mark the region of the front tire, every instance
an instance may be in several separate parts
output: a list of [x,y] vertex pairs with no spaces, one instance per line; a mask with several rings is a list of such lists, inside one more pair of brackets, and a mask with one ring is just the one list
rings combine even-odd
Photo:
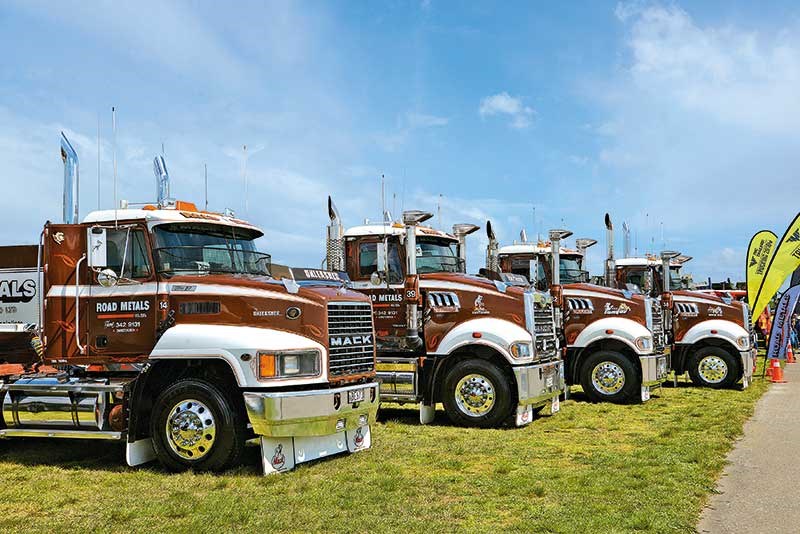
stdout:
[[198,470],[203,471],[221,471],[240,462],[246,439],[246,429],[239,412],[225,393],[208,381],[197,379],[184,379],[174,383],[161,393],[155,401],[151,417],[151,435],[157,458],[170,471]]
[[619,352],[606,350],[602,350],[589,355],[583,362],[580,373],[580,380],[583,390],[593,402],[604,402],[625,403],[634,401],[641,396],[641,380],[639,371],[634,363]]
[[721,347],[710,346],[699,349],[690,356],[689,363],[689,372],[692,382],[697,386],[719,389],[732,387],[739,380],[739,365],[736,357],[727,350]]
[[446,374],[443,385],[442,401],[449,419],[455,424],[462,426],[486,428],[499,426],[509,418],[513,410],[513,397],[510,378],[496,365],[488,361],[479,359],[469,359],[456,364]]

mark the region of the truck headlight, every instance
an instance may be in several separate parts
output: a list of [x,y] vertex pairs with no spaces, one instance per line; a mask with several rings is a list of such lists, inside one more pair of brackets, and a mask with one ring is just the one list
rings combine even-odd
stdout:
[[634,341],[635,346],[640,350],[645,351],[652,350],[653,346],[653,339],[649,336],[640,336],[642,337],[637,337]]
[[318,376],[320,373],[321,363],[321,356],[319,350],[308,350],[273,352],[258,352],[258,373],[259,379],[280,378],[288,378]]
[[740,349],[746,350],[749,346],[749,337],[747,336],[741,336],[737,338],[737,345],[738,345]]
[[522,341],[518,342],[511,343],[509,350],[513,358],[520,359],[527,358],[531,357],[533,353],[531,343],[526,341]]

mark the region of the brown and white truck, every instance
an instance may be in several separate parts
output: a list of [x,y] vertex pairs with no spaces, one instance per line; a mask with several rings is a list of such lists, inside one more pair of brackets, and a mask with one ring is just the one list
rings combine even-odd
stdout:
[[247,439],[259,438],[265,475],[291,469],[296,464],[343,452],[370,448],[370,429],[379,405],[379,386],[376,380],[371,301],[360,293],[348,290],[338,274],[317,270],[283,269],[280,277],[267,254],[257,252],[254,241],[263,234],[257,227],[231,216],[197,210],[192,204],[168,198],[168,174],[162,157],[155,160],[159,197],[154,205],[91,212],[79,223],[76,195],[77,155],[62,135],[62,154],[65,164],[65,216],[63,224],[45,223],[38,245],[0,248],[0,402],[2,406],[0,437],[74,438],[124,441],[129,466],[157,459],[170,470],[196,469],[218,471],[238,463]]
[[450,421],[463,426],[493,427],[512,419],[517,426],[528,424],[536,413],[549,404],[552,413],[559,409],[559,396],[563,390],[563,367],[555,328],[553,301],[549,294],[465,274],[466,236],[479,228],[473,225],[455,225],[452,234],[421,225],[431,214],[418,211],[405,211],[402,222],[383,221],[345,229],[337,210],[329,198],[330,223],[327,242],[327,268],[346,272],[354,288],[372,298],[376,333],[378,375],[381,385],[381,401],[420,404],[420,421],[424,424],[433,421],[436,402],[441,402]]
[[[754,334],[751,327],[747,303],[698,291],[692,291],[682,287],[681,268],[684,262],[677,252],[665,251],[658,257],[650,255],[642,257],[612,259],[606,263],[611,270],[607,277],[614,287],[638,286],[646,293],[658,299],[664,310],[669,339],[672,345],[672,368],[678,376],[687,372],[695,385],[716,388],[730,387],[740,381],[746,389],[752,378],[754,364],[757,352]],[[664,284],[664,272],[668,273],[669,285]]]
[[501,247],[490,225],[487,221],[488,247],[485,275],[491,277],[501,273],[512,273],[521,276],[540,289],[550,286],[563,288],[556,293],[564,315],[558,320],[565,351],[565,376],[567,385],[580,384],[587,396],[596,401],[627,402],[636,400],[647,401],[650,397],[651,388],[661,384],[667,379],[670,355],[663,329],[661,308],[657,301],[640,295],[587,283],[588,275],[580,264],[585,248],[594,244],[595,240],[577,240],[582,250],[574,250],[561,247],[561,241],[572,234],[563,230],[550,230],[550,242],[529,242],[525,239],[521,242]]

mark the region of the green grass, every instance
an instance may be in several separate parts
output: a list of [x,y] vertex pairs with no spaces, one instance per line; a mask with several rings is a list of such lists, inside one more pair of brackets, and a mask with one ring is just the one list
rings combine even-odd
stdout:
[[415,407],[385,409],[374,430],[372,450],[303,465],[289,474],[262,478],[257,447],[250,447],[243,467],[224,474],[168,474],[155,465],[134,470],[124,465],[124,450],[119,444],[36,440],[0,441],[0,531],[60,531],[65,530],[215,532],[236,529],[250,531],[421,531],[628,532],[693,532],[702,506],[715,485],[727,453],[768,384],[759,378],[747,392],[696,389],[685,384],[656,391],[652,400],[644,405],[619,406],[586,402],[579,394],[563,404],[560,415],[539,418],[526,428],[494,430],[463,429],[449,425],[440,410],[433,425],[419,426]]

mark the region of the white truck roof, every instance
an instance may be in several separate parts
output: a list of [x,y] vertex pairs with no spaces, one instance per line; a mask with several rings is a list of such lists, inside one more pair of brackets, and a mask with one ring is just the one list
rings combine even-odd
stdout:
[[[551,248],[549,244],[541,243],[517,243],[500,247],[498,253],[501,254],[548,254],[551,252]],[[578,250],[561,247],[560,250],[560,254],[571,255],[582,255]]]
[[[387,223],[386,225],[376,224],[362,225],[349,228],[344,233],[344,237],[358,237],[370,235],[404,235],[406,230],[402,224],[396,223]],[[447,239],[457,242],[457,238],[454,235],[425,226],[418,225],[415,232],[416,236],[425,237],[433,237]]]
[[[628,258],[623,258],[615,259],[615,265],[625,267],[632,266],[660,266],[661,262],[660,258],[652,257],[630,257]],[[680,267],[683,263],[671,259],[670,266],[673,267]]]
[[84,218],[83,223],[112,223],[116,220],[145,220],[150,228],[163,223],[180,222],[203,223],[243,228],[256,231],[260,237],[264,233],[257,227],[245,221],[216,213],[196,211],[185,209],[159,209],[128,208],[115,210],[99,210],[91,212]]

